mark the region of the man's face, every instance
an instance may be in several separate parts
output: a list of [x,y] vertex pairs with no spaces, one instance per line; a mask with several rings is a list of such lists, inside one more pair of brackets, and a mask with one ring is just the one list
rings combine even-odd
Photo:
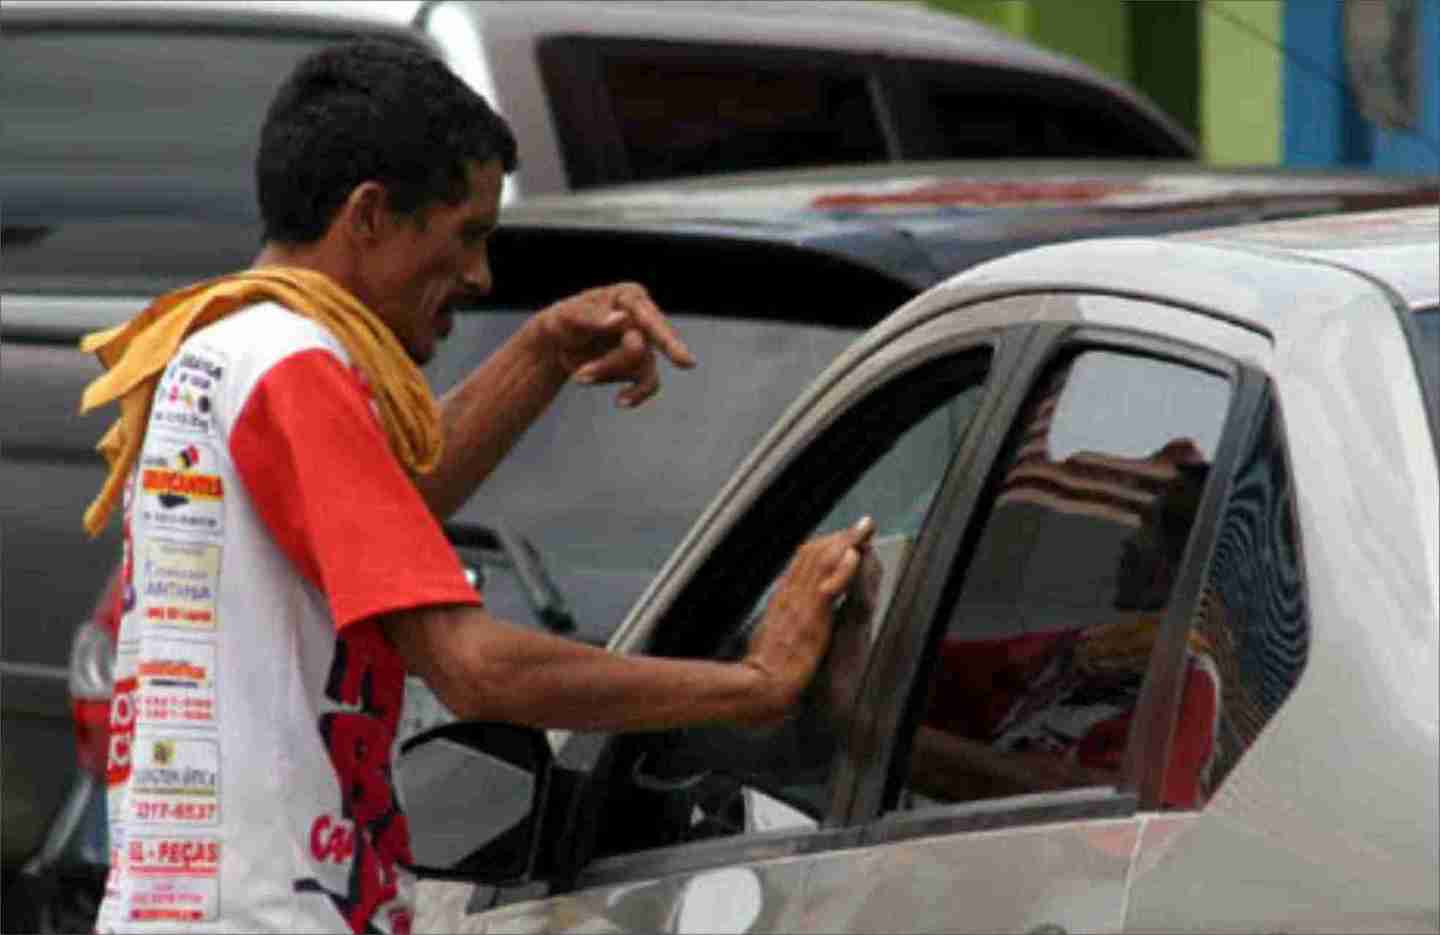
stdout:
[[492,281],[488,255],[488,238],[496,225],[504,173],[500,160],[467,163],[468,196],[454,205],[437,200],[413,218],[400,217],[364,261],[367,268],[360,271],[368,286],[366,301],[390,327],[415,362],[423,365],[434,356],[438,341],[448,335],[453,325],[453,307],[457,302],[489,293]]

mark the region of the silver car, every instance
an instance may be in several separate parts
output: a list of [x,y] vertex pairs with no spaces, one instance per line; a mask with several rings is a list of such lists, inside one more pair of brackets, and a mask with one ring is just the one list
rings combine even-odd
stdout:
[[418,930],[455,932],[616,931],[1398,932],[1440,929],[1440,702],[1440,478],[1440,214],[1431,206],[1145,238],[1106,238],[1038,248],[976,266],[919,295],[843,352],[790,408],[737,470],[638,601],[610,644],[614,651],[726,658],[737,652],[789,553],[803,538],[871,514],[879,525],[873,558],[842,605],[827,663],[795,715],[778,730],[697,729],[640,735],[545,734],[495,725],[450,724],[409,740],[398,768],[424,872]]

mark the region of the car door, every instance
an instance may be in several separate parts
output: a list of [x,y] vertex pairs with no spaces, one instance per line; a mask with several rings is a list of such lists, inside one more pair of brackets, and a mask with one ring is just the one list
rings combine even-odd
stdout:
[[[585,796],[559,841],[576,863],[555,882],[564,894],[469,916],[488,930],[845,930],[1120,931],[1126,884],[1146,802],[1157,808],[1168,790],[1170,724],[1192,690],[1186,641],[1159,637],[1184,626],[1196,602],[1194,582],[1171,577],[1156,585],[1153,566],[1138,561],[1149,515],[1167,518],[1175,568],[1227,475],[1239,421],[1254,408],[1251,371],[1195,348],[1109,329],[1019,325],[1046,303],[1021,297],[987,303],[914,329],[868,355],[853,351],[820,379],[830,386],[794,408],[699,523],[625,626],[617,646],[664,654],[733,658],[785,559],[801,539],[871,513],[878,524],[871,596],[840,610],[834,647],[806,700],[784,728],[767,733],[710,729],[572,742],[561,750],[593,766]],[[995,641],[1018,627],[1040,634],[1100,627],[1109,661],[1130,663],[1098,713],[1074,702],[1048,721],[1124,719],[1107,776],[1084,771],[1033,788],[949,796],[924,788],[909,775],[917,730],[947,727],[921,710],[958,606],[962,637]],[[1124,604],[1153,612],[1137,653],[1133,621],[1109,622],[1124,563],[1131,565]],[[1035,461],[1050,428],[1060,432],[1058,466]],[[1053,724],[1032,716],[1015,737],[1032,736]],[[1006,556],[1023,553],[1027,574],[1006,574]],[[1047,471],[1077,489],[1058,496],[1045,484]],[[1179,486],[1179,508],[1160,493]]]
[[1122,931],[1134,856],[1148,817],[1159,810],[1198,810],[1222,773],[1216,735],[1219,684],[1209,630],[1196,623],[1217,606],[1200,575],[1213,553],[1218,505],[1224,501],[1264,384],[1254,370],[1200,349],[1128,330],[1078,326],[1055,335],[985,432],[994,452],[979,459],[988,468],[956,475],[943,491],[915,548],[934,560],[903,578],[862,689],[871,699],[869,727],[856,741],[868,761],[887,765],[859,775],[844,822],[863,829],[858,850],[817,864],[810,878],[805,918],[819,930],[870,931],[900,918],[908,931]]

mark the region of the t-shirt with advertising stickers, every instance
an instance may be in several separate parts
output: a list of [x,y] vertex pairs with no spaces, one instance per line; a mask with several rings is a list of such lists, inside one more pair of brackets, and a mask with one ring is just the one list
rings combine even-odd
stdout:
[[408,827],[393,785],[390,760],[404,695],[404,666],[374,620],[379,614],[428,605],[480,603],[436,520],[390,449],[369,391],[337,340],[319,324],[273,303],[262,302],[198,331],[184,342],[159,379],[140,460],[125,494],[121,615],[107,768],[111,866],[98,931],[409,932],[413,909]]

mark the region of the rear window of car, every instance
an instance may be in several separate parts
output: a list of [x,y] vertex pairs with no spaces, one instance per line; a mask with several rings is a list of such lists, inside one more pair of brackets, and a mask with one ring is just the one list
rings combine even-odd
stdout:
[[[695,315],[680,306],[668,308],[673,324],[700,361],[696,370],[681,372],[662,365],[662,390],[640,411],[631,413],[614,406],[615,386],[573,387],[557,398],[456,516],[462,521],[506,525],[536,545],[552,577],[574,611],[581,637],[598,643],[608,635],[740,461],[807,384],[858,335],[858,331],[815,324]],[[521,326],[534,309],[487,309],[458,314],[453,331],[424,371],[437,393],[450,388]]]
[[743,43],[695,43],[608,37],[560,36],[539,43],[538,58],[572,188],[713,173],[909,159],[971,158],[1186,157],[1187,142],[1126,98],[1083,81],[1007,66]]
[[617,55],[603,60],[603,81],[610,98],[633,180],[641,181],[710,173],[722,170],[751,170],[815,164],[884,161],[887,149],[864,74],[800,63],[764,67],[752,62],[722,60],[653,60],[641,55]]
[[1158,128],[1154,120],[1122,98],[1098,88],[1016,70],[928,63],[909,67],[901,92],[915,99],[908,106],[921,105],[915,116],[917,126],[907,132],[906,156],[910,158],[975,158],[1182,157],[1187,155],[1174,137]]
[[608,183],[826,164],[880,162],[890,156],[871,74],[860,58],[832,52],[729,43],[695,43],[605,37],[561,36],[540,42],[538,56],[572,188],[581,188]]
[[0,48],[0,97],[6,141],[0,163],[5,175],[99,173],[115,176],[169,176],[177,179],[218,178],[228,186],[253,187],[253,157],[264,112],[277,86],[301,57],[340,36],[300,37],[242,33],[209,33],[156,29],[37,29],[7,27]]

